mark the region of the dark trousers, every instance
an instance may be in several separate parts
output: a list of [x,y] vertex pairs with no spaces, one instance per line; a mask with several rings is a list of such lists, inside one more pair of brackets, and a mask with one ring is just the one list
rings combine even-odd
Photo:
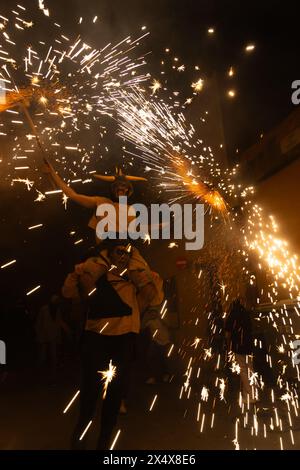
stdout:
[[87,330],[84,334],[82,352],[82,376],[80,394],[80,415],[72,439],[72,447],[75,448],[79,445],[79,439],[87,425],[94,418],[98,398],[103,394],[103,386],[102,375],[97,372],[108,370],[110,360],[112,361],[112,365],[116,367],[116,375],[108,385],[106,396],[102,403],[101,420],[101,428],[97,446],[98,449],[109,449],[111,442],[113,432],[116,424],[123,392],[126,387],[127,375],[132,359],[136,334],[131,333],[115,336],[101,335]]

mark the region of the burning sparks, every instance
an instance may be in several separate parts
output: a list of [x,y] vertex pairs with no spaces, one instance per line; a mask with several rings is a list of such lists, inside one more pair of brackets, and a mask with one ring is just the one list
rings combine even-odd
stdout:
[[225,381],[222,377],[220,380],[219,378],[219,387],[220,391],[219,393],[220,399],[221,401],[225,400],[224,395],[226,386]]
[[[267,269],[271,272],[277,284],[280,284],[288,290],[291,298],[297,297],[299,293],[300,268],[298,264],[297,256],[290,254],[287,242],[281,239],[277,235],[277,226],[273,217],[265,218],[261,207],[255,204],[249,214],[247,230],[243,230],[245,244],[250,251],[254,251],[258,256],[259,261],[265,265]],[[273,300],[275,300],[277,291],[273,292]],[[253,228],[258,226],[258,231]]]
[[63,194],[62,203],[64,206],[66,211],[67,205],[67,200],[69,199],[67,195],[65,194]]
[[50,15],[49,10],[50,9],[45,8],[44,1],[44,0],[39,0],[39,7],[43,12],[45,16],[49,16]]
[[36,225],[28,227],[28,230],[31,230],[42,227],[44,225],[42,224],[36,224]]
[[161,83],[157,80],[153,80],[152,85],[151,84],[150,88],[152,91],[152,95],[153,95],[162,87]]
[[114,366],[112,365],[112,361],[110,360],[109,366],[108,370],[104,371],[98,371],[102,376],[102,381],[104,382],[103,387],[103,399],[106,397],[107,389],[110,382],[112,381],[116,374],[116,366]]
[[[72,141],[72,136],[79,132],[103,132],[102,115],[112,115],[110,97],[116,86],[125,88],[148,80],[148,76],[137,73],[140,67],[146,63],[141,53],[136,61],[128,56],[129,52],[138,48],[141,40],[149,35],[145,31],[135,39],[128,36],[116,44],[103,45],[100,50],[94,49],[75,34],[71,38],[62,33],[62,26],[51,21],[48,9],[44,1],[40,0],[37,6],[48,19],[43,19],[49,27],[39,33],[39,40],[33,43],[29,39],[27,31],[29,27],[36,33],[38,26],[31,21],[27,21],[20,16],[20,8],[23,15],[29,15],[29,10],[23,9],[18,5],[10,14],[8,19],[1,16],[6,52],[0,55],[0,71],[1,95],[0,112],[7,112],[26,117],[24,121],[17,116],[5,115],[5,125],[22,125],[30,128],[30,138],[34,137],[43,155],[50,154],[66,168],[66,159],[62,152],[64,140]],[[76,145],[76,150],[83,153],[81,161],[73,162],[82,171],[86,171],[91,163],[95,148]],[[13,150],[13,160],[23,158],[24,152],[34,153],[34,142],[25,146],[22,135],[18,135]],[[27,166],[14,166],[14,171],[35,170],[35,155],[30,155],[31,160]],[[21,87],[16,83],[15,68],[18,68],[18,79],[25,85]],[[49,38],[57,33],[54,43],[49,43]],[[16,24],[22,27],[17,36],[15,32]],[[17,180],[11,174],[11,168],[8,167],[10,180]],[[9,135],[10,131],[0,133],[0,135]],[[94,16],[93,23],[97,23],[97,16]],[[24,56],[20,62],[20,55]],[[43,199],[39,196],[38,201]],[[51,34],[47,33],[52,29]],[[18,43],[12,40],[17,39]]]
[[245,48],[246,52],[250,52],[254,51],[255,47],[255,45],[253,44],[248,44]]
[[232,89],[228,91],[227,94],[230,98],[234,98],[236,95],[236,91]]
[[149,233],[147,234],[145,234],[144,239],[144,243],[148,243],[149,246],[151,242],[151,238]]
[[195,350],[197,348],[201,340],[201,338],[196,337],[194,343],[192,343],[192,346],[195,346]]
[[211,348],[209,349],[204,349],[204,354],[205,352],[204,359],[204,360],[209,359],[213,358],[212,357],[212,352]]
[[[1,20],[0,27],[8,53],[0,56],[0,71],[1,87],[5,95],[0,104],[4,124],[0,134],[6,136],[18,134],[14,140],[7,175],[8,182],[21,182],[30,190],[36,183],[37,201],[43,201],[47,195],[62,193],[62,203],[67,207],[67,196],[59,190],[40,192],[33,170],[36,170],[35,145],[44,153],[51,155],[66,178],[67,184],[83,184],[90,181],[95,170],[94,155],[104,158],[109,149],[102,141],[100,146],[89,145],[90,135],[100,135],[104,142],[106,130],[102,119],[117,119],[119,136],[125,141],[123,152],[131,166],[137,158],[152,177],[159,192],[173,202],[202,201],[209,214],[212,229],[220,225],[221,240],[226,240],[226,254],[215,240],[212,246],[213,255],[211,265],[218,266],[217,280],[214,284],[222,300],[227,306],[234,296],[233,291],[243,274],[243,282],[255,287],[257,277],[248,266],[252,263],[268,278],[265,290],[258,295],[258,309],[268,303],[268,313],[258,313],[260,321],[266,320],[278,337],[276,345],[266,356],[266,365],[274,370],[274,362],[280,371],[277,380],[281,395],[282,406],[288,410],[289,424],[292,429],[292,417],[298,414],[298,398],[286,386],[285,379],[291,366],[299,379],[299,370],[293,362],[289,342],[294,339],[292,316],[289,308],[278,303],[283,291],[287,293],[295,316],[298,311],[300,274],[298,258],[289,251],[287,242],[279,236],[275,220],[265,215],[262,208],[252,202],[253,187],[243,187],[237,179],[238,167],[223,170],[214,155],[212,148],[200,139],[198,129],[188,122],[184,110],[204,88],[204,80],[200,78],[192,84],[193,98],[182,97],[181,91],[173,91],[166,102],[163,97],[167,91],[165,78],[160,82],[149,75],[137,72],[146,62],[141,53],[136,61],[128,55],[148,33],[137,32],[141,36],[134,40],[129,36],[115,45],[108,44],[96,50],[78,35],[68,38],[57,23],[51,26],[60,33],[51,45],[45,37],[33,44],[27,41],[25,28],[36,26],[30,21],[21,21],[16,36],[14,27],[17,15],[12,12],[12,18]],[[199,346],[201,340],[194,333],[177,349],[182,358],[188,357],[188,364],[180,394],[186,401],[192,397],[196,378],[201,380],[206,367],[212,367],[213,373],[222,370],[222,354],[216,355],[209,342],[206,350]],[[197,419],[202,434],[208,418],[212,429],[217,408],[225,405],[226,380],[217,376],[213,383],[202,381],[197,393],[201,390],[202,412],[199,405]],[[250,405],[255,397],[249,397],[246,404],[240,395],[240,406],[245,428],[251,422],[253,438],[258,436],[263,425],[258,414],[250,414]],[[108,371],[98,372],[102,375],[104,399],[109,384],[116,374],[116,368],[110,360]],[[171,62],[174,73],[184,72],[187,68],[178,57],[168,55],[163,63],[165,72],[167,61]],[[264,425],[263,432],[267,437],[267,427],[282,429],[285,421],[276,408],[270,424]],[[205,274],[200,261],[194,271],[197,284],[205,281]],[[235,421],[234,447],[239,450],[239,420]],[[263,381],[254,371],[249,378],[254,388]],[[15,66],[22,77],[23,88],[14,82],[16,77]],[[241,267],[235,269],[231,263],[233,258],[241,257]],[[231,365],[232,372],[240,375],[240,367],[234,360]],[[200,315],[195,306],[193,325],[197,326]],[[49,17],[49,11],[41,0],[38,7]],[[212,330],[214,337],[220,335],[220,327],[214,324]],[[208,111],[202,110],[201,125],[206,122]],[[281,355],[279,364],[273,357],[274,348]],[[253,43],[244,48],[248,54],[256,48]],[[16,53],[16,46],[23,49],[21,62]],[[227,93],[228,98],[236,97],[236,90],[230,89]],[[64,410],[68,410],[78,395],[78,391]],[[2,265],[1,270],[17,262],[13,260]],[[30,295],[42,286],[38,285],[25,294]],[[160,313],[163,319],[167,310],[165,303]],[[235,70],[230,66],[228,77],[235,76]],[[89,22],[96,25],[98,19],[95,15]],[[150,406],[151,412],[157,399],[156,394]],[[24,42],[13,42],[21,34]],[[150,235],[145,235],[145,243],[150,244]],[[177,248],[178,244],[171,242],[168,248]],[[44,225],[38,224],[27,228],[31,230]],[[168,358],[174,349],[173,343],[167,354]],[[75,246],[83,242],[82,238],[74,241]],[[214,28],[208,28],[208,34],[215,34]],[[243,217],[243,224],[239,222],[239,210]],[[295,444],[291,428],[289,439]],[[234,257],[228,248],[234,245]],[[88,136],[79,142],[78,135]],[[272,393],[272,404],[278,398]],[[113,448],[120,434],[119,430],[113,444]],[[101,328],[100,333],[108,326],[108,322]],[[30,178],[18,178],[25,173]],[[224,319],[227,310],[221,310]],[[81,437],[87,432],[90,422]],[[203,383],[209,383],[209,390]]]
[[66,413],[76,399],[79,394],[80,394],[80,390],[78,390],[68,404],[64,410],[63,413],[64,414]]
[[80,442],[82,440],[90,427],[92,423],[92,420],[90,420],[88,424],[79,438]]
[[159,395],[155,395],[152,401],[150,406],[149,411],[153,411],[152,410],[157,399],[157,396]]
[[117,432],[117,433],[110,448],[110,450],[113,450],[115,446],[121,432],[120,428]]
[[201,391],[201,400],[204,401],[208,401],[209,393],[209,391],[207,387],[203,386],[202,390]]
[[240,450],[240,447],[238,439],[238,433],[239,419],[236,419],[235,426],[235,437],[233,441],[232,441],[235,447],[235,450]]
[[40,202],[44,200],[45,200],[46,196],[44,194],[37,190],[38,194],[37,198],[33,201],[38,202]]
[[44,96],[41,96],[39,100],[41,104],[42,103],[44,105],[46,105],[48,103],[48,99]]
[[193,82],[191,86],[194,90],[197,93],[201,92],[203,88],[204,84],[204,80],[200,78],[195,82]]
[[28,296],[35,292],[39,289],[40,289],[41,286],[39,285],[35,287],[26,293],[26,296]]
[[13,179],[12,182],[17,182],[24,183],[26,186],[28,191],[30,191],[34,184],[34,182],[29,180],[30,179],[26,179],[16,178],[18,179]]
[[172,243],[169,243],[168,248],[173,248],[177,247],[178,249],[178,244],[174,242],[170,242]]
[[0,269],[3,269],[12,265],[16,263],[16,260],[15,259],[6,263],[1,266],[0,265]]

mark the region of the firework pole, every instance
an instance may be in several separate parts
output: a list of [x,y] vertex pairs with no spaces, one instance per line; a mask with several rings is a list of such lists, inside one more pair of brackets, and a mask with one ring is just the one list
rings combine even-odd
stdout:
[[[42,144],[38,133],[35,125],[32,119],[26,104],[25,100],[21,98],[20,102],[18,103],[20,107],[28,121],[30,127],[36,139],[37,144],[42,154],[43,162],[47,165],[48,165],[48,161],[46,152]],[[47,173],[48,178],[51,184],[54,189],[58,187],[56,185],[51,175],[52,174]]]
[[32,131],[35,136],[37,144],[43,155],[43,159],[45,163],[47,163],[46,154],[41,142],[35,126],[30,114],[27,108],[25,101],[22,98],[21,101],[19,103],[20,108],[21,108],[25,115],[27,119],[29,124]]
[[[18,92],[20,96],[19,99],[14,100],[14,102],[8,107],[12,107],[19,106],[20,108],[23,112],[35,137],[36,139],[37,144],[42,154],[43,161],[47,166],[48,164],[47,155],[45,150],[42,144],[38,133],[35,125],[28,109],[29,104],[22,95],[15,83],[15,82],[12,76],[10,76],[10,77],[15,88]],[[51,183],[52,187],[55,188],[57,187],[53,179],[50,174],[48,174],[48,178]]]

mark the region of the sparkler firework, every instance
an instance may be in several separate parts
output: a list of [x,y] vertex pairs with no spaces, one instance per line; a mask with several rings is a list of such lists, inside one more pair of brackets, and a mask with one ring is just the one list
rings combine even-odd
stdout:
[[[267,438],[268,433],[289,431],[291,441],[294,445],[293,422],[299,414],[298,397],[289,380],[292,375],[299,382],[299,367],[293,363],[289,345],[296,338],[295,317],[299,316],[300,300],[299,290],[300,268],[297,256],[290,253],[287,242],[281,236],[274,218],[267,215],[254,199],[254,187],[241,184],[238,165],[231,169],[222,168],[211,147],[203,141],[198,129],[188,122],[184,114],[185,106],[191,103],[192,98],[188,98],[180,108],[175,94],[168,104],[163,99],[164,84],[146,73],[137,74],[145,64],[144,54],[133,58],[141,40],[149,34],[143,31],[135,40],[129,36],[113,45],[109,43],[97,49],[78,35],[68,36],[60,25],[51,20],[49,11],[43,2],[39,2],[39,13],[47,25],[47,34],[36,39],[36,24],[25,7],[18,5],[6,16],[0,16],[0,83],[6,99],[0,103],[1,121],[0,138],[8,142],[11,149],[10,156],[1,167],[5,173],[5,179],[10,185],[24,184],[28,191],[35,190],[38,203],[52,194],[59,193],[66,208],[67,197],[59,191],[46,191],[37,189],[43,177],[37,174],[40,156],[36,151],[36,140],[40,150],[66,174],[68,183],[90,183],[97,161],[110,153],[105,144],[107,118],[118,123],[118,136],[126,142],[123,149],[128,159],[141,165],[170,203],[177,202],[184,203],[191,200],[204,203],[210,216],[208,243],[195,262],[195,284],[201,292],[211,291],[221,304],[220,319],[225,319],[231,301],[250,287],[257,288],[257,298],[255,312],[256,322],[275,334],[274,346],[264,355],[264,363],[275,375],[280,394],[278,410],[274,390],[269,394],[271,415],[265,420],[255,403],[257,396],[248,397],[247,403],[240,397],[237,417],[235,416],[231,441],[237,450],[241,448],[241,432],[250,428],[251,436]],[[219,373],[227,367],[224,351],[217,351],[204,339],[195,334],[195,327],[192,338],[185,338],[178,347],[170,346],[168,356],[175,350],[186,365],[179,398],[188,402],[194,391],[197,395],[197,420],[200,433],[213,428],[219,412],[226,408],[226,413],[230,414],[232,401],[226,377]],[[116,368],[110,361],[108,370],[98,372],[102,375],[104,399],[109,385],[116,374]],[[224,334],[213,316],[213,307],[207,307],[211,338]],[[204,260],[214,274],[208,286],[199,266]],[[249,377],[262,394],[264,386],[261,374],[256,373]],[[195,95],[205,87],[205,81],[200,78],[191,84]],[[2,262],[1,271],[18,264],[12,255]],[[25,293],[28,297],[41,289],[41,284],[37,279]],[[232,356],[229,362],[232,372],[241,375],[241,369]],[[159,406],[158,394],[154,394],[149,410]],[[28,230],[44,227],[41,223],[27,223]],[[185,66],[178,63],[175,67],[176,72],[184,72]],[[261,340],[255,337],[257,350],[263,351]],[[168,308],[165,303],[161,311],[161,318],[165,317]],[[196,298],[194,309],[195,317],[200,316]],[[264,277],[263,289],[259,289],[259,276]],[[83,243],[83,238],[76,234],[76,245]],[[65,414],[79,393],[78,391],[65,410]],[[246,52],[252,52],[255,45],[247,45]],[[169,248],[176,250],[179,245],[170,242]],[[228,73],[231,78],[234,74],[232,66]],[[234,98],[235,92],[231,89],[229,96]],[[150,236],[144,239],[151,246]],[[281,434],[278,441],[283,449]],[[90,139],[91,134],[97,136],[95,140]],[[97,26],[96,15],[92,24]],[[210,27],[209,35],[215,31]]]
[[[88,44],[80,35],[68,37],[61,25],[51,20],[44,7],[37,11],[27,9],[21,5],[16,5],[8,15],[0,17],[1,26],[0,61],[0,85],[6,99],[0,105],[2,116],[2,137],[9,141],[17,134],[12,141],[12,162],[8,161],[6,178],[10,180],[16,172],[23,180],[37,163],[34,141],[31,142],[33,136],[37,137],[40,148],[53,159],[60,162],[65,171],[83,175],[91,171],[88,167],[95,164],[93,158],[97,146],[101,148],[100,141],[105,132],[105,125],[103,118],[111,113],[107,98],[115,87],[128,87],[147,80],[147,76],[136,72],[146,63],[142,55],[136,61],[130,58],[140,41],[150,33],[144,32],[134,39],[129,36],[114,44],[109,43],[98,49]],[[94,146],[86,137],[92,131],[101,138]],[[20,167],[14,163],[21,159],[28,164]],[[75,152],[77,159],[72,159],[71,152]],[[45,22],[44,35],[41,25]]]
[[103,387],[103,399],[105,399],[109,383],[112,381],[116,374],[116,366],[113,366],[111,359],[109,363],[109,367],[107,370],[98,372],[102,375],[102,381],[104,382]]
[[[226,308],[237,295],[244,295],[245,288],[257,285],[257,271],[265,272],[268,284],[256,301],[258,311],[263,300],[269,302],[269,310],[258,314],[260,319],[263,315],[278,331],[278,321],[290,324],[289,331],[284,330],[277,339],[276,343],[295,341],[295,332],[293,328],[293,316],[287,313],[286,306],[278,309],[277,302],[287,294],[292,305],[297,305],[299,301],[299,265],[297,257],[289,252],[287,242],[280,238],[277,226],[273,217],[266,217],[262,208],[253,200],[254,188],[237,183],[239,166],[232,169],[221,169],[215,159],[210,147],[205,147],[202,140],[196,137],[196,130],[187,123],[182,113],[174,111],[174,107],[165,104],[161,97],[149,96],[137,86],[133,90],[117,91],[113,97],[117,111],[119,123],[119,135],[134,145],[134,150],[127,151],[128,155],[135,155],[158,181],[158,186],[169,195],[169,202],[186,201],[191,198],[195,198],[207,204],[212,214],[221,214],[222,218],[212,217],[210,228],[212,233],[210,241],[213,255],[211,263],[217,266],[218,278],[221,282],[221,296],[226,315]],[[188,398],[191,392],[191,386],[197,367],[193,369],[188,365],[185,381],[180,393],[180,399],[186,393]],[[292,367],[292,356],[290,352],[286,358],[285,366],[280,376],[284,376]],[[258,436],[260,419],[255,413],[252,432]],[[248,397],[248,407],[242,406],[243,413],[248,412],[251,401],[258,398],[256,387],[255,397]],[[222,378],[220,384],[220,400],[224,401],[225,383]],[[208,251],[205,247],[200,259],[209,262],[207,258]],[[199,363],[199,371],[203,366],[203,361],[211,357],[206,353]],[[236,433],[234,441],[236,448],[240,448]],[[268,355],[268,367],[273,368],[271,357]],[[258,385],[257,373],[250,378]],[[215,326],[211,335],[216,336],[218,332]],[[258,380],[263,390],[263,382],[260,376]],[[202,385],[202,400],[206,388]],[[220,356],[216,368],[220,368]],[[227,253],[229,244],[231,253]],[[234,368],[235,372],[240,372],[238,368]],[[195,341],[190,344],[195,347]]]

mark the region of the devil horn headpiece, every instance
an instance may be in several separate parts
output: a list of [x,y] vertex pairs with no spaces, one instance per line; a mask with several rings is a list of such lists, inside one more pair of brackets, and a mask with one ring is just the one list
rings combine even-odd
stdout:
[[94,177],[100,180],[110,182],[114,182],[118,180],[119,179],[130,181],[147,181],[147,179],[142,177],[132,176],[123,174],[121,169],[116,168],[116,174],[112,176],[103,175],[95,174]]

